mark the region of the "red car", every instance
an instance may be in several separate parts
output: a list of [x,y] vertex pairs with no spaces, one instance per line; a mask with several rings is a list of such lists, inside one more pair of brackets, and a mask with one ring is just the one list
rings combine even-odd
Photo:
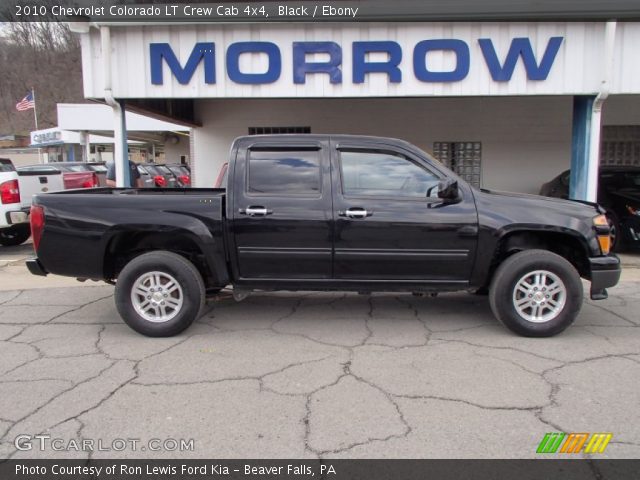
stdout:
[[173,173],[176,178],[176,182],[178,187],[191,187],[191,173],[189,167],[183,164],[166,164],[165,166]]
[[62,170],[64,189],[94,188],[99,186],[98,176],[95,172],[89,171],[82,171],[78,172],[74,171],[68,171]]

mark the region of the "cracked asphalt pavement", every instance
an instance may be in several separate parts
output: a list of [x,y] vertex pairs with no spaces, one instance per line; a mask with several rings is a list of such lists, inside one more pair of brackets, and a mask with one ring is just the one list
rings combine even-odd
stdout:
[[[190,329],[175,338],[143,338],[123,324],[114,308],[112,286],[87,286],[0,291],[0,458],[448,458],[532,458],[545,432],[613,432],[613,439],[602,458],[640,458],[640,285],[636,278],[611,289],[608,301],[587,301],[575,325],[559,336],[546,339],[521,338],[509,332],[493,318],[486,298],[463,293],[443,294],[436,298],[386,294],[283,293],[255,294],[239,304],[224,293]],[[117,439],[194,439],[194,451],[65,451],[15,450],[15,437],[42,433],[65,440],[100,439],[107,446]]]

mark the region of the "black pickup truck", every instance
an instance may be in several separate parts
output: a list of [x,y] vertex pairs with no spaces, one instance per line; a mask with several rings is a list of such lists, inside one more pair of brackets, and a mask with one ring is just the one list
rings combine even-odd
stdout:
[[530,336],[552,336],[572,324],[584,301],[581,277],[591,281],[591,299],[606,299],[606,289],[619,282],[620,260],[609,252],[609,229],[603,210],[594,204],[475,189],[418,148],[400,140],[373,137],[334,135],[278,135],[240,137],[232,145],[226,189],[90,189],[38,195],[34,200],[30,218],[37,257],[26,262],[31,272],[38,275],[54,274],[115,282],[115,301],[121,317],[135,330],[148,336],[169,336],[183,331],[198,317],[206,298],[230,284],[239,296],[254,290],[316,290],[420,292],[458,291],[487,292],[494,315],[515,333]]

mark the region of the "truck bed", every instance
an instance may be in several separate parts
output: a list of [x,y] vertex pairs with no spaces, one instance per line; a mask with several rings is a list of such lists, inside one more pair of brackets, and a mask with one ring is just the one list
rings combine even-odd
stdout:
[[114,188],[101,188],[72,190],[36,195],[33,203],[44,208],[45,220],[44,232],[38,250],[39,256],[44,260],[43,267],[49,273],[95,279],[109,279],[112,273],[109,269],[127,259],[117,258],[119,249],[126,243],[140,250],[153,246],[153,242],[163,238],[187,238],[209,259],[224,259],[223,227],[225,202],[225,189],[200,189],[194,188],[148,189]]

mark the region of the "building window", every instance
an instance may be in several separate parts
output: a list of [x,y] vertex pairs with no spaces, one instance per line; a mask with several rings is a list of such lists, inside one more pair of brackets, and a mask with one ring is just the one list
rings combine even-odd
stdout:
[[280,134],[311,134],[311,127],[307,126],[299,126],[297,127],[249,127],[248,131],[248,135]]
[[318,150],[301,150],[297,151],[289,150],[275,151],[250,150],[248,168],[248,186],[247,190],[249,195],[308,195],[315,196],[319,195],[321,189],[320,154]]
[[602,138],[600,156],[600,165],[623,165],[640,166],[640,126],[604,126],[602,130]]
[[481,142],[469,141],[465,142],[434,142],[433,147],[434,156],[442,163],[457,174],[474,187],[480,188],[481,184]]

